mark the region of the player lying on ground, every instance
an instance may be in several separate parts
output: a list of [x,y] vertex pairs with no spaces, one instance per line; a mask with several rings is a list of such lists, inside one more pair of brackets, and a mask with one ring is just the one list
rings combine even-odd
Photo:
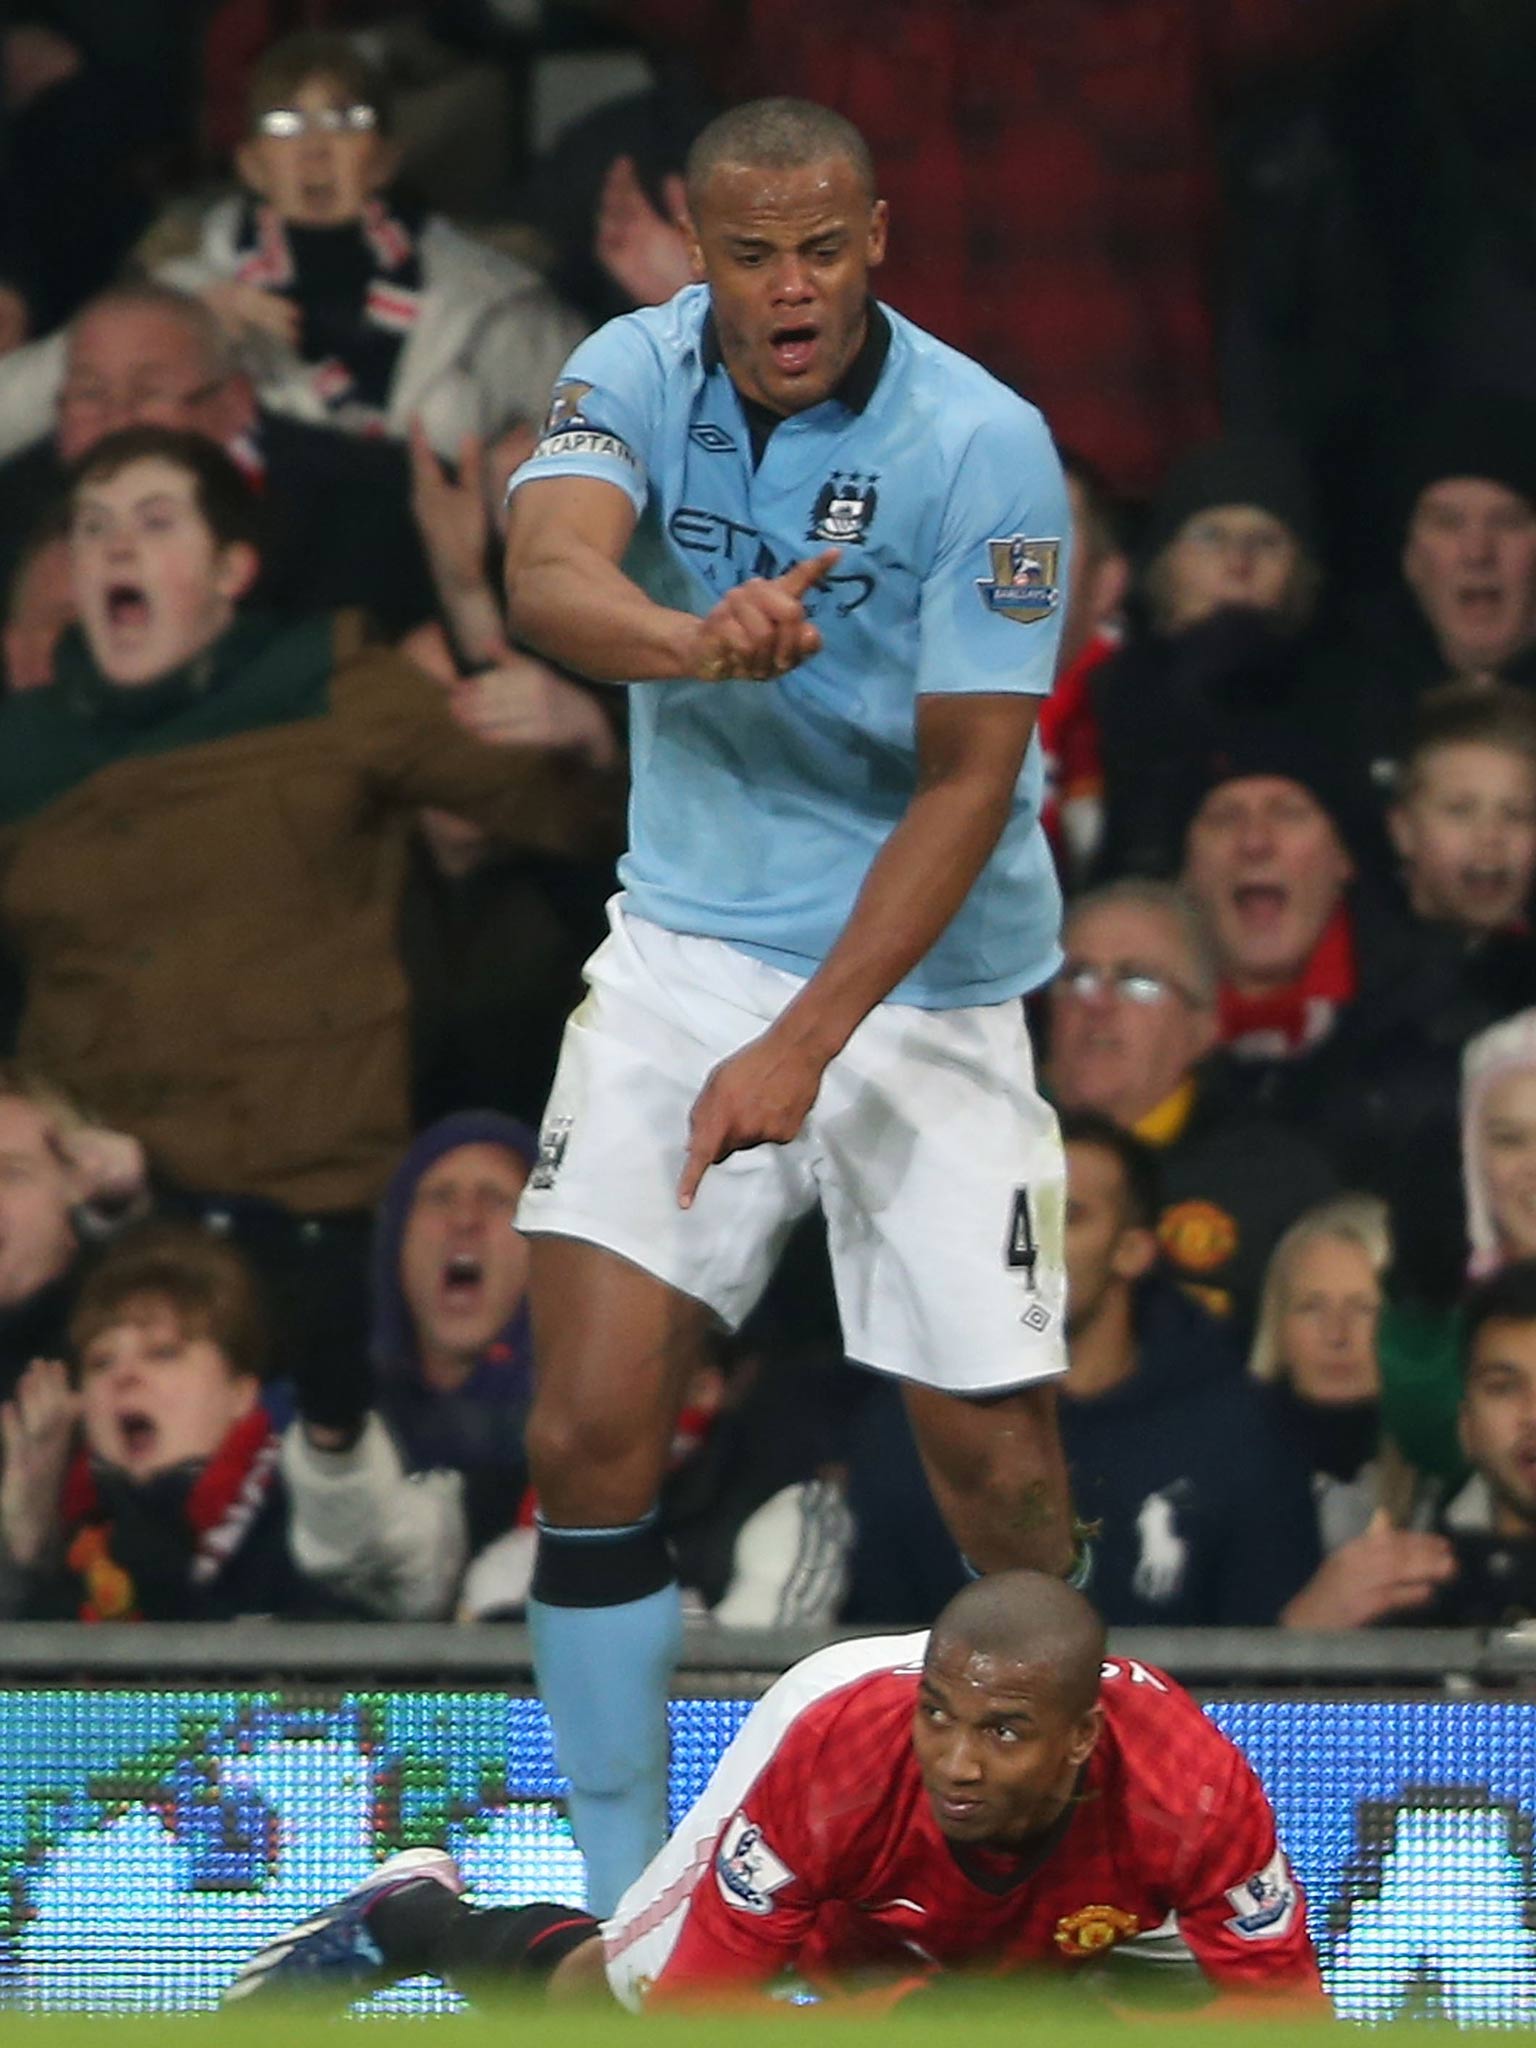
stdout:
[[1033,1967],[1064,1973],[1123,1958],[1201,1976],[1220,1994],[1284,1993],[1316,2003],[1322,1995],[1300,1888],[1288,1868],[1266,1795],[1243,1756],[1177,1684],[1148,1666],[1104,1659],[1103,1625],[1081,1594],[1048,1576],[1019,1570],[974,1582],[947,1606],[930,1633],[833,1645],[792,1668],[758,1703],[682,1824],[604,1924],[568,1906],[469,1907],[453,1861],[439,1850],[406,1851],[318,1917],[268,1943],[243,1967],[227,1996],[335,1985],[351,1996],[386,1980],[430,1972],[469,1989],[542,1978],[553,1998],[603,1990],[631,2009],[776,1987],[790,1974],[830,1997],[879,1981],[900,1990],[955,1969],[995,1976]]

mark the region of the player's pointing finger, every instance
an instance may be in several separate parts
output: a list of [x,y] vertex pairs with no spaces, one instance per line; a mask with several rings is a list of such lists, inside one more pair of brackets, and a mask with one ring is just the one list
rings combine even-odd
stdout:
[[719,1145],[714,1118],[707,1114],[701,1115],[697,1106],[690,1127],[689,1145],[677,1191],[678,1207],[685,1209],[691,1208],[699,1186],[706,1171],[716,1161]]
[[781,586],[797,598],[802,597],[835,567],[841,558],[842,550],[836,547],[825,550],[817,556],[794,563],[778,580]]

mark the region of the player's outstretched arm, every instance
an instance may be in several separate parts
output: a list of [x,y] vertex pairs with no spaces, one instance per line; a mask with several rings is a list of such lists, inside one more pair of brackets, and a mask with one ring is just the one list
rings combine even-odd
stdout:
[[922,959],[953,919],[991,854],[1009,815],[1018,774],[1039,711],[1038,697],[991,693],[919,698],[917,717],[918,788],[870,869],[847,924],[820,967],[771,1028],[713,1071],[692,1111],[689,1149],[678,1192],[680,1206],[689,1207],[706,1168],[753,1144],[787,1142],[797,1134],[816,1097],[823,1071],[859,1024]]
[[637,522],[633,504],[620,488],[596,479],[563,477],[531,480],[512,494],[505,556],[508,610],[513,634],[546,656],[596,681],[768,679],[786,672],[821,649],[821,636],[805,615],[805,596],[839,559],[836,548],[800,562],[775,579],[753,579],[728,593],[704,619],[657,604],[619,567]]

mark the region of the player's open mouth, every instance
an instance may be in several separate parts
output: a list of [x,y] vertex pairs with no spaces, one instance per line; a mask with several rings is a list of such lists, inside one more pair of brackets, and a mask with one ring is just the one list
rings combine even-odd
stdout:
[[942,1825],[964,1825],[974,1823],[985,1811],[983,1802],[978,1799],[959,1795],[952,1796],[936,1791],[931,1794],[936,1815]]
[[314,212],[328,212],[336,206],[336,188],[331,180],[315,180],[302,182],[299,196],[307,210]]
[[788,326],[774,330],[770,336],[770,349],[776,366],[784,375],[801,375],[811,366],[820,332],[812,325]]

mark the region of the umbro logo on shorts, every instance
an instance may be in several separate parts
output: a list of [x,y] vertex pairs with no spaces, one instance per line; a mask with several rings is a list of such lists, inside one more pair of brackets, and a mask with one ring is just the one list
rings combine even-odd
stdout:
[[1020,1320],[1024,1326],[1039,1334],[1049,1328],[1053,1319],[1051,1311],[1038,1302],[1033,1302],[1022,1314]]

